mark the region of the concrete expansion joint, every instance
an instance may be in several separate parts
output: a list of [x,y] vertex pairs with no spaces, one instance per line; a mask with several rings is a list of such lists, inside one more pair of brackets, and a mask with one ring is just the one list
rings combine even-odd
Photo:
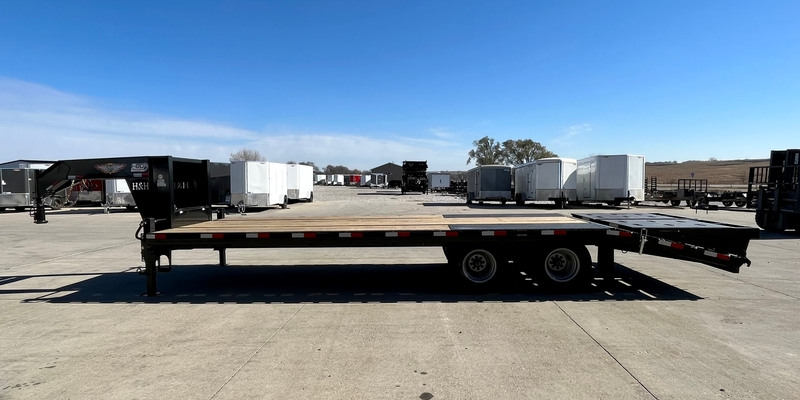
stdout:
[[568,313],[554,300],[553,304],[582,331],[599,347],[618,365],[633,379],[639,384],[642,389],[646,391],[654,399],[659,399],[656,395],[624,365],[604,346],[593,336],[577,321]]

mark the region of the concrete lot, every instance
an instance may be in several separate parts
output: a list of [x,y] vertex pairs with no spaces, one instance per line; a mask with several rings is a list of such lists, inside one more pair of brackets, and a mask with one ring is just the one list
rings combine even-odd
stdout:
[[[27,213],[0,212],[0,399],[291,399],[518,399],[522,398],[617,399],[800,398],[800,235],[765,234],[751,244],[747,254],[754,264],[736,275],[695,263],[617,252],[616,281],[579,293],[546,293],[522,281],[497,293],[469,294],[456,289],[442,272],[445,259],[439,248],[229,250],[227,267],[217,267],[217,253],[205,250],[175,252],[173,272],[159,274],[160,297],[144,298],[145,280],[135,272],[142,264],[134,233],[140,219],[137,213],[81,208],[48,213],[48,224],[35,225]],[[570,213],[586,209],[554,210],[536,205],[464,204],[461,198],[439,195],[400,195],[399,191],[324,187],[316,190],[315,201],[256,213],[268,217],[331,215],[403,215],[456,213]],[[754,227],[752,212],[743,209],[698,212],[689,208],[649,207],[636,208]]]

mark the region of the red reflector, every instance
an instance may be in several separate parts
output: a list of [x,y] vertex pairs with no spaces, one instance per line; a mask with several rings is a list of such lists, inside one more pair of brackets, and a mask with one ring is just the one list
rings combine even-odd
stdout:
[[155,239],[159,240],[163,240],[166,239],[167,235],[162,233],[156,233],[155,235]]
[[406,231],[402,232],[398,232],[398,237],[408,237],[410,236],[410,232]]
[[624,231],[620,231],[620,236],[625,237],[631,237],[634,235],[630,232]]
[[270,235],[269,233],[258,233],[258,236],[256,236],[260,239],[267,239],[271,236]]
[[448,237],[457,237],[458,235],[458,231],[446,231],[445,236]]
[[554,230],[554,235],[566,235],[567,233],[567,231],[565,230]]
[[494,236],[507,236],[507,231],[494,231]]
[[303,237],[306,238],[316,238],[316,233],[308,232],[309,233],[304,233]]
[[351,238],[363,238],[363,232],[352,232],[351,234]]
[[224,238],[224,234],[220,233],[215,233],[213,234],[212,235],[212,239],[222,239]]
[[679,250],[683,250],[684,249],[684,245],[680,243],[671,242],[671,247]]
[[717,258],[727,261],[729,261],[730,260],[730,256],[723,254],[719,254],[718,253]]

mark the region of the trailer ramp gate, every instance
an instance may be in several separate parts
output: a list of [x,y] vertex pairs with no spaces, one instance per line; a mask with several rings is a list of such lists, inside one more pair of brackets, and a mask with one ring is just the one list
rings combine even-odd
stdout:
[[574,217],[607,226],[611,229],[607,232],[610,238],[611,246],[620,250],[635,251],[640,253],[699,262],[737,274],[742,264],[751,265],[751,261],[746,258],[746,250],[750,240],[760,238],[759,229],[734,225],[673,216],[657,213],[575,213]]

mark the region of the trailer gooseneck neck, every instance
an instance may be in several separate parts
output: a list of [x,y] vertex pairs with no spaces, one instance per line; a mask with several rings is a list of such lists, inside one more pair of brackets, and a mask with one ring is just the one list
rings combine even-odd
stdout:
[[[513,268],[525,269],[547,286],[562,288],[586,284],[594,267],[587,246],[597,246],[597,268],[602,274],[614,268],[614,249],[698,262],[735,273],[743,264],[751,265],[745,254],[750,239],[759,237],[757,229],[650,213],[589,213],[572,215],[529,213],[498,215],[452,215],[385,217],[251,218],[213,218],[209,192],[208,161],[181,159],[169,157],[133,157],[126,158],[61,161],[42,173],[38,178],[39,196],[56,189],[66,181],[79,178],[126,178],[142,218],[137,235],[140,240],[148,295],[157,295],[157,273],[171,271],[171,251],[204,248],[218,250],[221,265],[226,265],[226,249],[234,248],[373,247],[428,246],[442,247],[451,269],[462,284],[474,288],[491,287]],[[36,223],[44,221],[44,209],[37,209]],[[161,263],[163,256],[168,260],[166,266]]]

